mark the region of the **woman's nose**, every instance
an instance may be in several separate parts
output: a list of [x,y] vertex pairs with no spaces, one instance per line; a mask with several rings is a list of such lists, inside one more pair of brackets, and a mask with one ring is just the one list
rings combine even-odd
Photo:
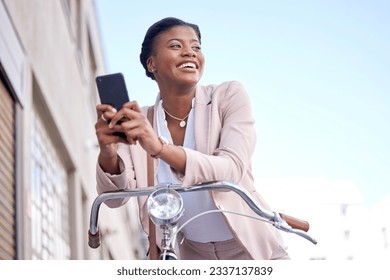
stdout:
[[183,50],[182,55],[185,56],[195,57],[196,56],[196,52],[190,47],[187,47],[183,48]]

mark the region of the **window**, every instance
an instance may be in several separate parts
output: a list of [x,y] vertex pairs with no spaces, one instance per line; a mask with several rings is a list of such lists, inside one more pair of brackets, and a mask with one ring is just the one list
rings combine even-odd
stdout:
[[85,31],[86,25],[85,27],[83,16],[83,8],[81,0],[62,0],[62,4],[64,12],[64,16],[67,22],[68,26],[70,37],[72,41],[75,45],[75,55],[84,79],[87,77],[86,72],[84,59]]
[[383,226],[382,231],[384,242],[384,248],[387,249],[389,245],[388,242],[387,230],[385,226],[384,228]]
[[345,230],[344,233],[344,241],[349,241],[350,239],[350,230]]
[[69,221],[67,179],[67,172],[59,154],[55,147],[41,118],[37,112],[37,108],[34,108],[32,112],[31,145],[31,221],[32,243],[32,259],[70,259]]

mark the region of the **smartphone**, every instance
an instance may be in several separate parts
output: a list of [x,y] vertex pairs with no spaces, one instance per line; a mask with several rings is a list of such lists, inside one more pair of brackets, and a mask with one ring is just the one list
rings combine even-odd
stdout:
[[[114,74],[102,75],[96,77],[96,83],[101,103],[102,104],[108,104],[114,107],[118,111],[122,108],[123,104],[130,101],[124,77],[122,73],[112,73]],[[117,135],[125,139],[127,139],[125,134],[120,132],[115,132],[114,135]]]
[[104,75],[96,77],[96,82],[100,100],[102,104],[108,104],[114,107],[119,111],[124,103],[129,102],[129,97],[126,86],[124,77],[122,73],[114,73],[112,74]]

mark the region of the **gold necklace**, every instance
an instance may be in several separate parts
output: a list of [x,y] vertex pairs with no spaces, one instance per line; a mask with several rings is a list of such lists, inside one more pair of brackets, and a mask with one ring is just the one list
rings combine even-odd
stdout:
[[186,126],[186,123],[185,118],[186,120],[189,115],[191,111],[190,109],[190,111],[185,117],[181,119],[182,118],[178,118],[172,115],[168,112],[167,111],[165,108],[163,108],[164,112],[172,118],[181,122],[179,123],[180,127],[182,127],[182,128]]

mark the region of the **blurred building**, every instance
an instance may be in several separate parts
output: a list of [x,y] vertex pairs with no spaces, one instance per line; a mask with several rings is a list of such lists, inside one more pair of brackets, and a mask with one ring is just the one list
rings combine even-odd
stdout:
[[105,73],[104,54],[99,32],[99,26],[93,0],[0,0],[0,7],[0,196],[0,259],[125,259],[142,258],[144,251],[138,225],[138,219],[132,217],[135,211],[134,204],[111,210],[105,206],[101,207],[99,222],[102,234],[102,246],[98,249],[90,249],[87,244],[90,207],[96,195],[95,182],[95,167],[98,150],[94,127],[96,116],[95,108],[98,101],[94,76]]
[[375,234],[373,237],[372,244],[373,247],[377,248],[375,255],[371,256],[375,259],[383,259],[390,260],[390,194],[389,194],[381,200],[372,210],[371,215],[372,221],[370,224],[374,230]]
[[289,233],[282,233],[290,255],[292,259],[305,260],[370,260],[374,258],[385,258],[390,260],[389,249],[390,208],[389,197],[370,210],[366,205],[363,196],[355,184],[347,180],[336,180],[324,178],[308,178],[304,179],[292,178],[258,178],[256,182],[259,190],[274,210],[308,221],[310,225],[309,234],[317,240],[319,244],[315,245],[296,235]]

